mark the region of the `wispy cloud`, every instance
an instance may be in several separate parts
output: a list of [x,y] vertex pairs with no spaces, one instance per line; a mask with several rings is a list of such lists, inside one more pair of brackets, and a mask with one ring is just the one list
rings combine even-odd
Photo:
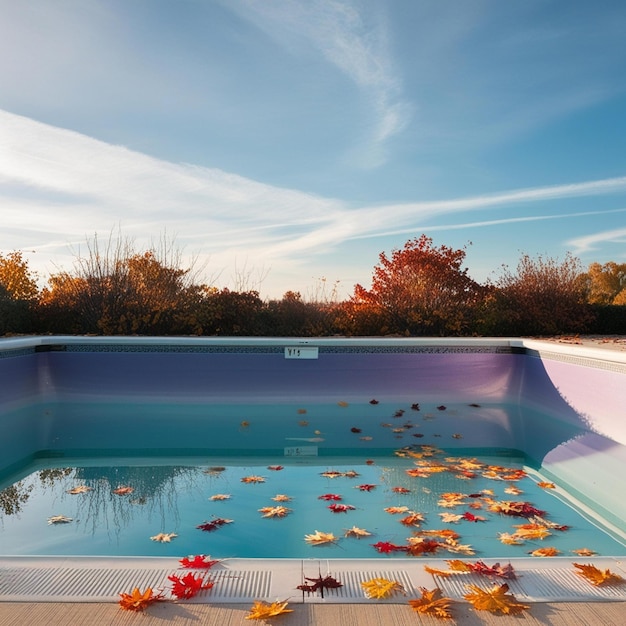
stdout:
[[581,254],[596,250],[600,247],[600,244],[606,244],[606,243],[623,245],[626,241],[626,228],[619,228],[595,233],[581,237],[571,239],[566,243],[573,247],[574,254]]
[[366,135],[360,142],[358,159],[365,167],[376,167],[386,161],[386,142],[405,128],[412,116],[412,106],[403,96],[402,81],[391,55],[387,29],[381,7],[371,7],[367,14],[354,1],[324,0],[297,0],[287,3],[276,3],[263,0],[244,0],[233,2],[229,0],[224,5],[237,11],[240,16],[255,23],[281,44],[289,47],[294,45],[294,35],[306,41],[321,53],[324,58],[338,69],[359,88],[369,104],[373,121],[367,125]]
[[[125,234],[143,243],[165,231],[176,236],[178,242],[209,258],[218,267],[232,266],[244,255],[255,267],[281,265],[302,266],[324,253],[335,251],[347,240],[428,229],[433,219],[457,213],[491,210],[507,211],[491,220],[468,222],[463,227],[539,219],[557,219],[565,215],[553,215],[533,218],[511,215],[510,211],[517,205],[567,198],[626,192],[626,177],[518,190],[437,201],[355,207],[340,200],[267,185],[217,169],[168,162],[0,110],[0,174],[4,245],[17,248],[34,248],[41,246],[69,257],[68,244],[79,244],[91,233],[107,234],[118,223]],[[625,228],[571,241],[581,251],[603,241],[615,241],[626,236]],[[569,213],[572,218],[590,213]],[[434,225],[430,229],[455,227]]]

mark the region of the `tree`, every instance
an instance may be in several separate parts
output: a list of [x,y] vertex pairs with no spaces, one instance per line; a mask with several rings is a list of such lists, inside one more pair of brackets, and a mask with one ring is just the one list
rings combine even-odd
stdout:
[[465,257],[465,249],[455,250],[447,246],[434,247],[432,239],[424,235],[407,242],[402,249],[392,251],[390,259],[384,252],[379,255],[379,264],[375,267],[370,291],[357,283],[351,302],[352,313],[366,313],[369,322],[378,318],[382,324],[379,333],[399,333],[405,335],[459,335],[470,331],[477,306],[483,298],[485,290],[468,276],[468,268],[461,268]]
[[521,257],[515,273],[511,272],[507,266],[503,266],[502,274],[495,284],[495,288],[490,306],[494,322],[493,334],[549,335],[584,332],[592,320],[591,310],[587,303],[587,291],[584,281],[579,260],[568,252],[563,261],[539,256],[535,259],[524,253]]
[[626,263],[620,264],[613,262],[609,262],[602,265],[596,262],[590,265],[586,274],[582,275],[588,290],[588,300],[590,304],[605,305],[622,305],[626,304]]
[[20,251],[15,251],[4,255],[0,254],[0,334],[33,332],[34,314],[39,292],[35,277],[30,271]]

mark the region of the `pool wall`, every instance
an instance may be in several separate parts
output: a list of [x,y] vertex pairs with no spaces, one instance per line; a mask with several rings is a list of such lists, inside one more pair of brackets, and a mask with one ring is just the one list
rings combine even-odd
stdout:
[[[3,467],[8,470],[38,456],[56,456],[70,450],[108,449],[112,455],[156,446],[170,450],[282,449],[286,437],[302,435],[296,430],[287,433],[280,405],[366,405],[374,399],[382,406],[401,403],[479,405],[481,410],[461,415],[458,420],[440,421],[446,447],[518,449],[535,460],[545,474],[565,484],[569,491],[623,529],[626,511],[617,482],[626,468],[626,355],[617,352],[524,339],[322,339],[138,338],[36,337],[0,340],[0,425],[3,435]],[[252,429],[242,435],[237,407],[272,405],[272,412],[263,428]],[[122,404],[127,408],[123,428],[109,424],[106,411]],[[220,423],[221,437],[216,438],[216,421],[233,420],[232,438]],[[216,406],[233,408],[229,418],[210,412]],[[355,439],[335,437],[333,446],[344,447]],[[449,439],[463,423],[463,439]],[[376,447],[377,442],[362,445],[364,449]]]

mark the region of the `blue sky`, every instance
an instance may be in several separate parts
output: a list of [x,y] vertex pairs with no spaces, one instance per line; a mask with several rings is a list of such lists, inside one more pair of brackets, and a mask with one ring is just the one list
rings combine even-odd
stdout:
[[258,288],[263,297],[279,297],[289,289],[314,298],[322,285],[337,285],[341,298],[350,295],[356,282],[368,287],[377,257],[426,232],[437,246],[467,247],[466,266],[480,283],[497,277],[502,263],[514,269],[522,253],[562,259],[569,250],[586,266],[592,262],[626,262],[626,4],[621,0],[586,1],[502,0],[433,1],[429,0],[205,0],[0,0],[0,252],[19,249],[42,278],[73,266],[75,255],[96,232],[102,241],[120,230],[140,251],[167,236],[188,259],[195,258],[216,286]]

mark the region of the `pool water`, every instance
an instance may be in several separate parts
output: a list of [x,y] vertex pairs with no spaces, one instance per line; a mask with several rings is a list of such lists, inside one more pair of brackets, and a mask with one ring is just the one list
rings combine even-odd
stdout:
[[[558,556],[576,556],[575,550],[586,549],[600,555],[626,555],[626,545],[591,518],[575,508],[558,485],[538,485],[543,479],[515,451],[499,450],[477,456],[421,445],[411,445],[382,454],[306,456],[306,447],[315,444],[304,442],[303,456],[243,456],[235,457],[106,459],[94,454],[92,460],[60,461],[59,466],[49,461],[0,492],[0,555],[63,555],[180,556],[191,554],[209,554],[216,558],[367,558],[412,557],[403,548],[411,536],[431,542],[426,556],[446,558],[507,558],[524,557],[540,548],[553,548]],[[316,546],[305,541],[305,535],[330,532],[336,539]],[[519,526],[532,524],[545,530],[521,539]],[[261,511],[284,506],[284,516],[264,517]],[[360,538],[345,533],[354,527],[370,533]],[[511,546],[500,539],[514,534],[520,543]],[[153,541],[160,533],[170,535],[168,542]],[[420,514],[410,527],[406,518],[413,513]],[[48,523],[57,516],[65,516],[66,522]],[[289,499],[276,501],[277,494]],[[399,507],[395,513],[384,510]],[[400,549],[389,552],[390,545]]]

